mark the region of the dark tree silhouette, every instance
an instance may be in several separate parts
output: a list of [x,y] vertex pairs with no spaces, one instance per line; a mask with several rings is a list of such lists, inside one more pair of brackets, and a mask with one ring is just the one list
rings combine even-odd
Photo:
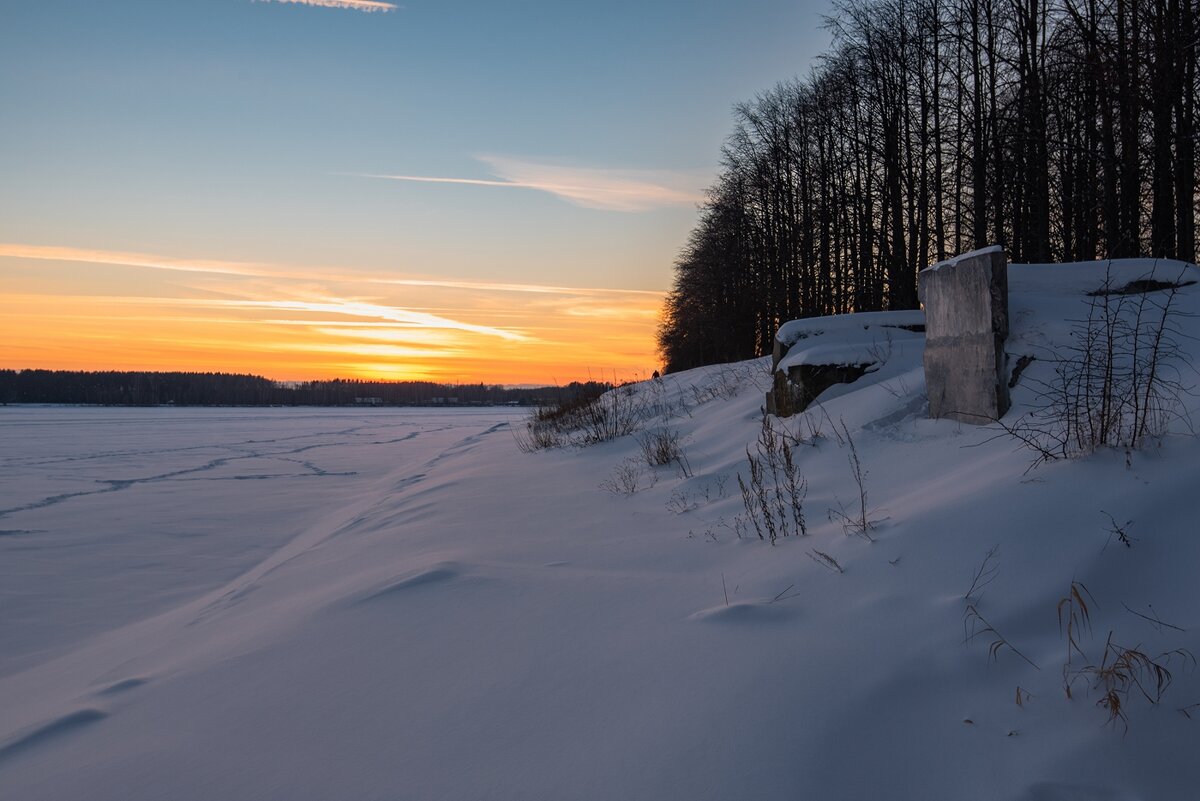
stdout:
[[1034,263],[1143,255],[1195,260],[1197,200],[1197,0],[843,0],[828,21],[834,43],[808,77],[786,81],[734,110],[734,125],[722,151],[722,172],[708,194],[695,229],[679,255],[658,335],[667,371],[768,353],[775,328],[786,319],[835,313],[916,307],[916,271],[950,254],[993,243],[1004,244],[1014,260]]
[[16,370],[0,369],[0,403],[90,404],[124,406],[217,406],[228,405],[251,406],[331,406],[384,405],[395,406],[496,405],[503,404],[536,405],[598,395],[612,385],[600,382],[574,382],[563,387],[510,387],[482,384],[442,384],[424,381],[387,382],[351,379],[339,379],[298,382],[276,382],[259,376],[221,373]]

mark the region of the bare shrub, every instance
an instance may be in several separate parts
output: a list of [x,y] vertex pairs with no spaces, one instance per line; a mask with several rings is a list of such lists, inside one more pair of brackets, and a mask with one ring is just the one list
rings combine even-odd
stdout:
[[880,386],[885,391],[893,398],[899,400],[907,398],[912,395],[912,391],[905,377],[901,375],[894,380],[881,383]]
[[[717,527],[708,526],[700,533],[700,537],[706,542],[716,543],[720,542],[718,535]],[[687,539],[697,539],[697,534],[695,530],[689,529]]]
[[568,446],[585,446],[605,442],[639,431],[650,413],[647,396],[642,395],[633,384],[610,389],[598,395],[581,396],[538,407],[531,414],[521,429],[514,429],[514,437],[520,450],[527,451]]
[[745,388],[765,389],[761,381],[766,378],[769,384],[770,377],[760,375],[761,370],[750,364],[727,364],[710,371],[703,380],[689,386],[695,404],[700,405],[715,399],[729,400],[735,397]]
[[681,435],[678,430],[667,427],[663,427],[640,434],[637,439],[646,462],[649,466],[654,467],[676,464],[684,477],[692,477],[692,472],[681,443]]
[[692,408],[687,399],[681,394],[672,398],[668,390],[666,377],[656,376],[638,385],[643,415],[648,419],[655,418],[660,418],[664,420],[692,416]]
[[834,428],[834,433],[839,445],[848,449],[847,459],[858,491],[857,508],[848,512],[839,500],[839,509],[828,508],[827,513],[831,522],[836,521],[840,522],[845,533],[859,535],[869,540],[873,539],[870,533],[876,523],[871,519],[867,501],[866,476],[868,472],[863,466],[854,441],[843,418]]
[[867,353],[877,365],[876,369],[880,369],[887,364],[893,355],[894,347],[894,341],[890,330],[884,329],[884,339],[882,342],[875,340],[867,349]]
[[[1086,318],[1072,322],[1069,344],[1052,360],[1055,375],[1047,381],[1032,382],[1036,392],[1032,410],[1010,424],[1000,423],[1003,429],[1038,454],[1032,466],[1054,459],[1080,457],[1107,446],[1133,450],[1164,434],[1172,421],[1186,418],[1183,397],[1191,391],[1183,382],[1181,368],[1188,360],[1180,345],[1179,320],[1186,314],[1175,305],[1182,282],[1150,282],[1148,277],[1122,287],[1115,286],[1110,266],[1101,288],[1089,294]],[[1124,291],[1133,284],[1150,288],[1146,291]]]
[[[796,433],[792,438],[793,444],[804,445],[819,448],[820,442],[826,438],[823,423],[831,423],[827,410],[820,403],[815,403],[810,408],[796,417],[798,421]],[[817,411],[821,413],[819,417]]]
[[706,479],[702,484],[684,489],[675,489],[666,503],[666,509],[676,515],[685,513],[727,496],[728,474],[717,474]]
[[764,416],[758,439],[754,451],[746,450],[749,479],[748,483],[739,472],[737,478],[747,518],[760,538],[775,543],[779,537],[808,535],[803,506],[807,493],[807,480],[800,474],[792,445],[785,434],[775,429],[769,416]]
[[657,482],[657,478],[652,470],[647,470],[644,464],[640,460],[633,458],[626,458],[616,467],[612,473],[598,484],[601,490],[620,495],[631,495],[639,491],[650,488]]
[[578,427],[576,421],[582,410],[598,401],[600,394],[585,394],[569,397],[563,397],[551,402],[541,404],[532,410],[520,428],[512,428],[514,438],[519,449],[525,452],[568,446],[574,443],[574,434]]
[[726,365],[710,372],[702,382],[692,385],[691,389],[695,402],[699,405],[718,398],[726,400],[736,397],[746,382],[746,377],[737,365]]
[[519,426],[510,424],[510,429],[516,445],[521,452],[530,453],[540,450],[562,447],[570,443],[566,433],[552,426],[538,424],[532,416]]
[[597,398],[594,402],[579,409],[575,414],[572,421],[576,430],[580,432],[580,444],[587,445],[605,442],[634,433],[641,427],[644,417],[640,401],[632,385],[613,389]]

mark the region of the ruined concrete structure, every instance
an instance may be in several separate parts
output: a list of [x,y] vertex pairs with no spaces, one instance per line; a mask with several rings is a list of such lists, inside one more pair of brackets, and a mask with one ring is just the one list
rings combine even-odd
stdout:
[[775,337],[772,362],[773,386],[766,396],[766,413],[784,417],[801,412],[827,389],[837,384],[854,382],[864,375],[876,370],[893,355],[910,348],[921,346],[925,320],[921,311],[893,311],[889,312],[870,312],[801,319],[789,322],[780,327]]
[[1009,407],[1004,345],[1009,329],[1008,311],[1007,258],[1002,246],[993,246],[936,264],[918,274],[919,291],[926,318],[924,364],[930,417],[949,418],[976,424],[985,424],[1002,417]]
[[1009,333],[1007,276],[1008,262],[1002,246],[992,246],[936,264],[918,273],[918,284],[923,310],[861,313],[795,320],[781,326],[775,338],[772,360],[773,386],[766,394],[766,413],[785,417],[802,411],[828,388],[840,383],[851,383],[879,369],[894,352],[922,347],[930,416],[983,425],[1003,417],[1009,407],[1005,342]]

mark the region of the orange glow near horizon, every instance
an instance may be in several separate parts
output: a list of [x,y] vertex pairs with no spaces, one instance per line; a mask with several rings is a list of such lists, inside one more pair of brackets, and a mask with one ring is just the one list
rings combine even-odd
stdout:
[[0,342],[0,367],[13,369],[134,370],[252,373],[277,380],[344,378],[514,384],[551,384],[574,380],[643,378],[658,365],[654,335],[663,294],[658,292],[464,281],[234,262],[169,258],[145,254],[0,243]]

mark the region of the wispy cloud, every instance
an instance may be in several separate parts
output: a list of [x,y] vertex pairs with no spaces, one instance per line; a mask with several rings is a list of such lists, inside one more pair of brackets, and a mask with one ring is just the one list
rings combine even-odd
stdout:
[[650,306],[642,308],[631,308],[627,306],[618,307],[594,305],[580,305],[578,306],[568,306],[563,309],[563,313],[567,315],[577,317],[618,320],[628,320],[636,318],[651,320],[656,320],[660,314],[657,306]]
[[395,10],[398,6],[394,4],[385,2],[378,2],[374,0],[264,0],[268,2],[298,4],[311,6],[354,10],[366,12],[389,12]]
[[540,294],[571,295],[640,295],[658,297],[663,295],[663,291],[610,288],[572,287],[563,286],[446,280],[436,279],[379,279],[377,283],[407,286],[487,291],[488,292],[510,292]]
[[222,306],[342,315],[358,318],[382,320],[401,325],[417,328],[458,330],[513,341],[521,341],[528,338],[523,334],[501,328],[477,325],[408,309],[350,300],[331,299],[320,302],[297,300],[213,300],[206,303]]
[[[405,329],[411,332],[406,338],[436,341],[440,339],[433,331],[439,330],[465,332],[512,341],[529,341],[530,337],[518,331],[485,325],[478,325],[401,307],[330,297],[319,300],[295,300],[203,298],[181,298],[107,295],[85,296],[62,295],[75,301],[98,302],[120,305],[232,310],[288,311],[339,316],[352,318],[352,322],[320,319],[267,319],[255,321],[263,324],[307,326],[316,328],[349,325],[357,327],[380,325],[396,330]],[[224,323],[245,322],[228,318],[213,318],[211,322]],[[183,317],[172,317],[182,321]]]
[[135,267],[160,270],[233,276],[248,278],[269,278],[290,280],[350,281],[388,286],[426,287],[488,292],[505,292],[583,296],[596,295],[630,295],[661,296],[662,291],[581,287],[425,278],[382,278],[375,274],[323,267],[310,268],[278,264],[208,259],[179,258],[146,253],[0,242],[0,258],[12,258]]
[[411,182],[526,189],[545,192],[578,206],[599,210],[629,212],[643,212],[665,207],[694,204],[703,200],[702,188],[704,179],[699,175],[676,171],[599,168],[481,154],[477,159],[486,165],[497,179],[480,179],[399,174],[365,173],[357,174],[366,177]]
[[182,259],[141,253],[13,243],[0,243],[0,257],[140,267],[172,271],[204,273],[253,277],[277,277],[285,274],[282,269],[273,269],[268,265],[231,261],[194,259]]

